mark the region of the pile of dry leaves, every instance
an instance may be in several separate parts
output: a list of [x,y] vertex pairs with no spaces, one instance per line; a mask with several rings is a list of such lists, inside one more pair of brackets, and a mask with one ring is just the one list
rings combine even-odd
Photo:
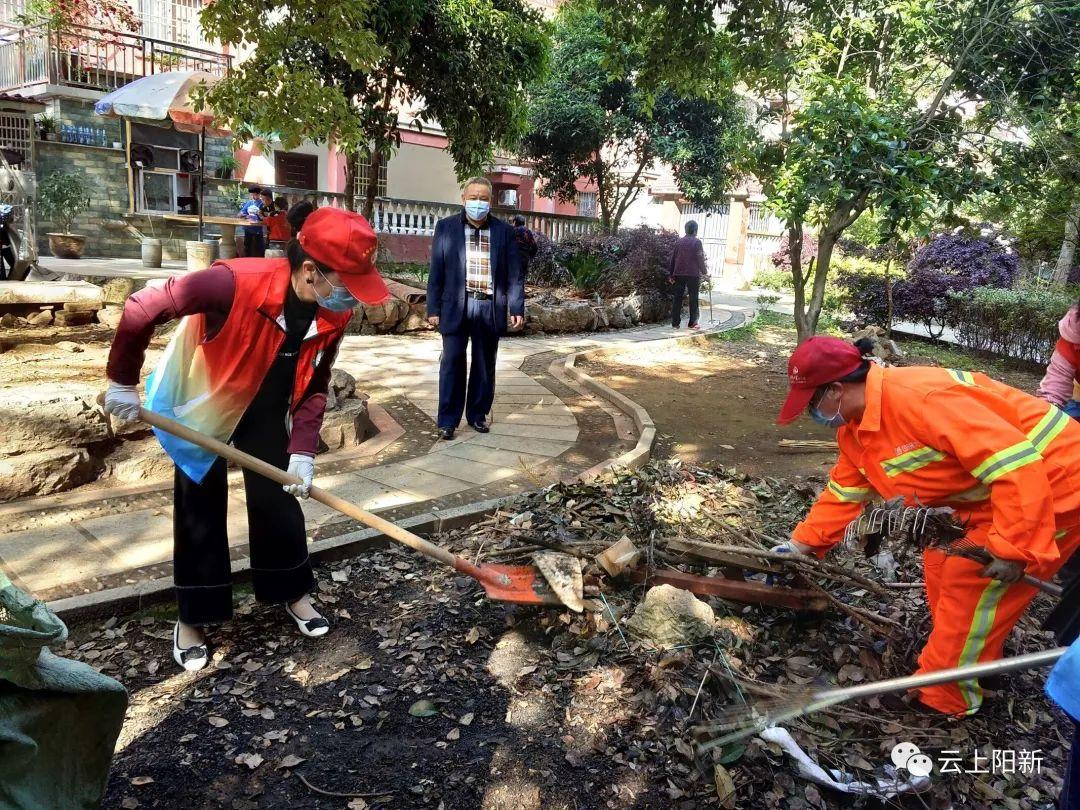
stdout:
[[[212,665],[199,674],[178,673],[169,659],[171,616],[165,609],[76,629],[68,652],[121,679],[132,692],[132,704],[110,783],[106,806],[337,807],[527,808],[732,807],[879,807],[881,800],[831,792],[799,776],[791,758],[758,736],[701,754],[693,732],[747,705],[774,700],[786,691],[855,683],[910,672],[929,624],[918,587],[882,587],[882,573],[852,552],[839,555],[829,579],[810,571],[807,581],[826,586],[836,600],[824,613],[801,613],[704,597],[717,616],[713,636],[683,648],[655,649],[626,626],[648,586],[609,576],[591,562],[592,556],[625,537],[643,551],[641,564],[716,574],[669,549],[675,538],[762,549],[785,537],[814,495],[811,487],[659,462],[640,471],[611,475],[590,484],[558,485],[520,499],[485,522],[438,539],[477,560],[513,560],[553,545],[584,556],[587,587],[603,609],[583,613],[489,603],[475,583],[395,547],[320,567],[319,597],[335,624],[329,637],[302,640],[276,609],[242,596],[235,622],[210,634]],[[872,701],[848,704],[791,723],[793,739],[818,763],[861,779],[892,778],[890,751],[901,740],[930,753],[961,751],[960,767],[990,769],[990,750],[1039,751],[1039,772],[933,774],[928,791],[888,801],[892,806],[1046,808],[1057,794],[1066,749],[1064,724],[1041,695],[1043,672],[1018,674],[979,715],[960,722],[887,708]],[[1022,620],[1008,651],[1032,651],[1050,644],[1033,615]],[[918,563],[905,559],[899,576],[910,583],[919,581]]]

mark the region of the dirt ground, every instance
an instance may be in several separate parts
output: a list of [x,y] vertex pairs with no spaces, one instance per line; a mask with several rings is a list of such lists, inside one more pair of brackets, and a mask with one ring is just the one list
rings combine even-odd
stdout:
[[[795,329],[788,323],[766,320],[762,325],[688,345],[676,345],[662,350],[631,348],[582,364],[585,371],[644,406],[658,427],[657,455],[675,454],[689,463],[727,465],[753,476],[794,477],[825,474],[832,465],[835,451],[793,452],[778,448],[780,440],[832,440],[835,433],[804,418],[784,427],[774,422],[787,390],[787,360],[796,343]],[[918,341],[904,341],[902,365],[937,365],[981,371],[1022,390],[1034,392],[1042,375],[1040,369],[988,360],[959,349],[944,349]]]

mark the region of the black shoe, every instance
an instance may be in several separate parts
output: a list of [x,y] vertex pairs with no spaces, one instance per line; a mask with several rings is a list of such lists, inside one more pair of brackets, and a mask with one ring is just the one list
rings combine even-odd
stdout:
[[489,433],[490,429],[485,420],[480,420],[473,423],[469,423],[473,430],[479,433]]
[[451,427],[440,427],[439,432],[440,438],[444,440],[453,440],[455,433],[455,428]]

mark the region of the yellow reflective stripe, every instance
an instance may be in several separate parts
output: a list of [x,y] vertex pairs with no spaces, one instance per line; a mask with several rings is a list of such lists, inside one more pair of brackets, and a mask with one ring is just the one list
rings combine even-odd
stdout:
[[1054,536],[1054,540],[1058,541],[1064,538],[1070,531],[1066,529],[1062,529],[1064,530],[1059,530],[1055,532]]
[[[976,606],[967,638],[956,666],[963,666],[976,663],[984,650],[987,638],[993,626],[997,608],[1003,595],[1007,590],[1010,584],[993,579],[984,589]],[[981,707],[983,691],[976,679],[956,682],[968,706],[966,714],[973,714]]]
[[826,488],[839,500],[845,502],[860,502],[868,500],[872,498],[874,493],[870,487],[844,487],[830,480]]
[[1027,434],[1030,441],[1037,451],[1042,453],[1049,445],[1065,428],[1069,421],[1069,417],[1056,406],[1051,405],[1048,411],[1036,426]]
[[896,457],[882,462],[882,467],[888,477],[895,477],[905,472],[912,472],[945,458],[945,454],[930,447],[924,446],[915,449]]
[[981,483],[969,489],[947,497],[944,500],[952,502],[980,502],[986,500],[990,497],[990,491],[988,487]]
[[972,471],[972,475],[988,485],[1002,476],[1008,473],[1027,465],[1041,460],[1041,456],[1029,440],[1025,439],[1016,444],[990,456]]
[[973,376],[970,372],[953,369],[947,369],[948,374],[958,382],[964,385],[973,386],[976,384]]

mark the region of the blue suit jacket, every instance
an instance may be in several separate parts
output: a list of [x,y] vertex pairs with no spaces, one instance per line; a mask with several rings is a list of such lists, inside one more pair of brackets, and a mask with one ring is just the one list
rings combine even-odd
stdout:
[[[453,334],[461,330],[466,308],[466,251],[464,231],[465,218],[463,213],[437,221],[433,239],[427,290],[427,314],[440,317],[439,331],[444,334]],[[506,333],[509,315],[524,315],[524,285],[513,227],[489,214],[494,302],[493,310],[494,328],[497,334]]]

